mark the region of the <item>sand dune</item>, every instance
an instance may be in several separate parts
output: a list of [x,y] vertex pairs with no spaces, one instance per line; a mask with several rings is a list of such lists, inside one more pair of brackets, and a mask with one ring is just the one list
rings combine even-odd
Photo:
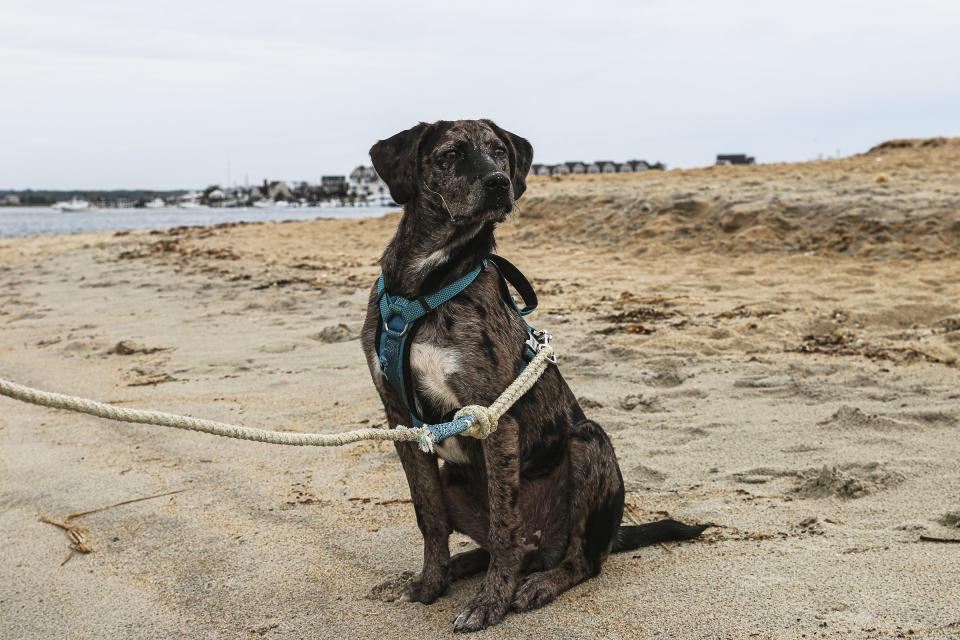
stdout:
[[[921,542],[920,536],[960,538],[960,259],[960,140],[890,142],[856,157],[815,163],[713,168],[624,176],[534,179],[517,216],[502,229],[500,250],[532,276],[543,305],[535,320],[555,333],[563,371],[585,407],[612,434],[627,484],[630,518],[643,521],[664,515],[718,525],[700,541],[613,557],[601,577],[576,588],[542,611],[514,616],[478,637],[637,638],[960,638],[960,545]],[[406,571],[419,569],[420,541],[399,462],[387,444],[365,444],[334,450],[279,449],[47,411],[0,401],[0,613],[3,638],[160,638],[443,637],[478,581],[466,581],[430,608],[390,601]],[[377,220],[302,222],[0,240],[0,376],[130,406],[183,412],[219,420],[305,431],[336,431],[384,422],[356,337],[379,254],[398,219],[394,214]],[[65,532],[36,520],[178,488],[186,492],[84,516],[94,552],[68,561]],[[454,536],[453,551],[469,548],[469,541]]]

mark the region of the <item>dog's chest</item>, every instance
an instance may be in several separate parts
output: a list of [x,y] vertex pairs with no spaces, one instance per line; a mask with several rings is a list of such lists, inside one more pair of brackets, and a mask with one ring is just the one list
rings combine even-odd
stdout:
[[[464,371],[460,355],[455,348],[438,346],[429,342],[419,342],[415,340],[410,349],[410,367],[418,405],[427,402],[440,413],[446,413],[461,408],[461,403],[451,382],[452,377]],[[451,437],[436,445],[436,452],[444,459],[452,462],[463,463],[467,462],[467,457],[456,437]]]

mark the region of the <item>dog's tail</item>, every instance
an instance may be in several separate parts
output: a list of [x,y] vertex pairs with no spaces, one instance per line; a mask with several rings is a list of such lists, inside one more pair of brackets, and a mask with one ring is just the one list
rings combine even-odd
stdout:
[[689,525],[670,519],[665,519],[659,521],[637,525],[621,525],[618,529],[612,549],[613,553],[629,551],[641,547],[665,542],[689,540],[697,537],[706,529],[713,525],[708,524],[700,525]]

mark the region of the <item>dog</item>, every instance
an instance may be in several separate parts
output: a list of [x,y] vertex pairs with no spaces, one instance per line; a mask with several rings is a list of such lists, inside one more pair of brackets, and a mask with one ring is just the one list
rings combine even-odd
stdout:
[[[521,612],[544,606],[566,590],[598,574],[608,554],[662,541],[693,538],[705,528],[670,521],[623,527],[624,485],[613,446],[601,426],[587,418],[557,367],[551,364],[534,386],[499,420],[499,428],[487,438],[451,437],[436,446],[436,454],[423,452],[412,442],[395,443],[405,473],[424,546],[423,570],[403,590],[401,600],[429,604],[445,593],[452,581],[486,571],[478,592],[452,623],[455,632],[475,631],[498,623],[510,609]],[[376,143],[369,152],[374,168],[405,212],[380,261],[385,291],[412,300],[431,294],[471,271],[495,250],[495,227],[506,219],[525,190],[534,150],[529,142],[485,119],[422,123]],[[524,367],[522,346],[529,336],[525,322],[505,299],[502,279],[495,268],[484,268],[465,291],[428,314],[418,325],[409,348],[409,373],[417,412],[429,424],[450,420],[454,412],[467,404],[490,405]],[[376,346],[382,320],[377,287],[373,289],[361,338],[373,380],[384,406],[389,428],[410,424],[410,410],[385,376]],[[480,548],[450,556],[448,538],[453,530],[471,537]]]

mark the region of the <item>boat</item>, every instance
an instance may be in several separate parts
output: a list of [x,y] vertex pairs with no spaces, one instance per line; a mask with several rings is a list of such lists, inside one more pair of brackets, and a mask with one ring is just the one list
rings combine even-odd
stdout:
[[80,212],[92,210],[93,208],[89,202],[75,197],[68,201],[64,201],[58,202],[53,205],[53,208],[62,212]]
[[208,207],[195,201],[188,201],[183,201],[178,204],[179,208],[184,209],[192,210],[199,209],[207,209]]
[[274,201],[269,199],[262,199],[254,202],[252,207],[259,208],[271,208],[275,206]]
[[158,197],[149,201],[144,204],[145,208],[156,209],[161,208],[165,208],[166,204],[164,200]]

